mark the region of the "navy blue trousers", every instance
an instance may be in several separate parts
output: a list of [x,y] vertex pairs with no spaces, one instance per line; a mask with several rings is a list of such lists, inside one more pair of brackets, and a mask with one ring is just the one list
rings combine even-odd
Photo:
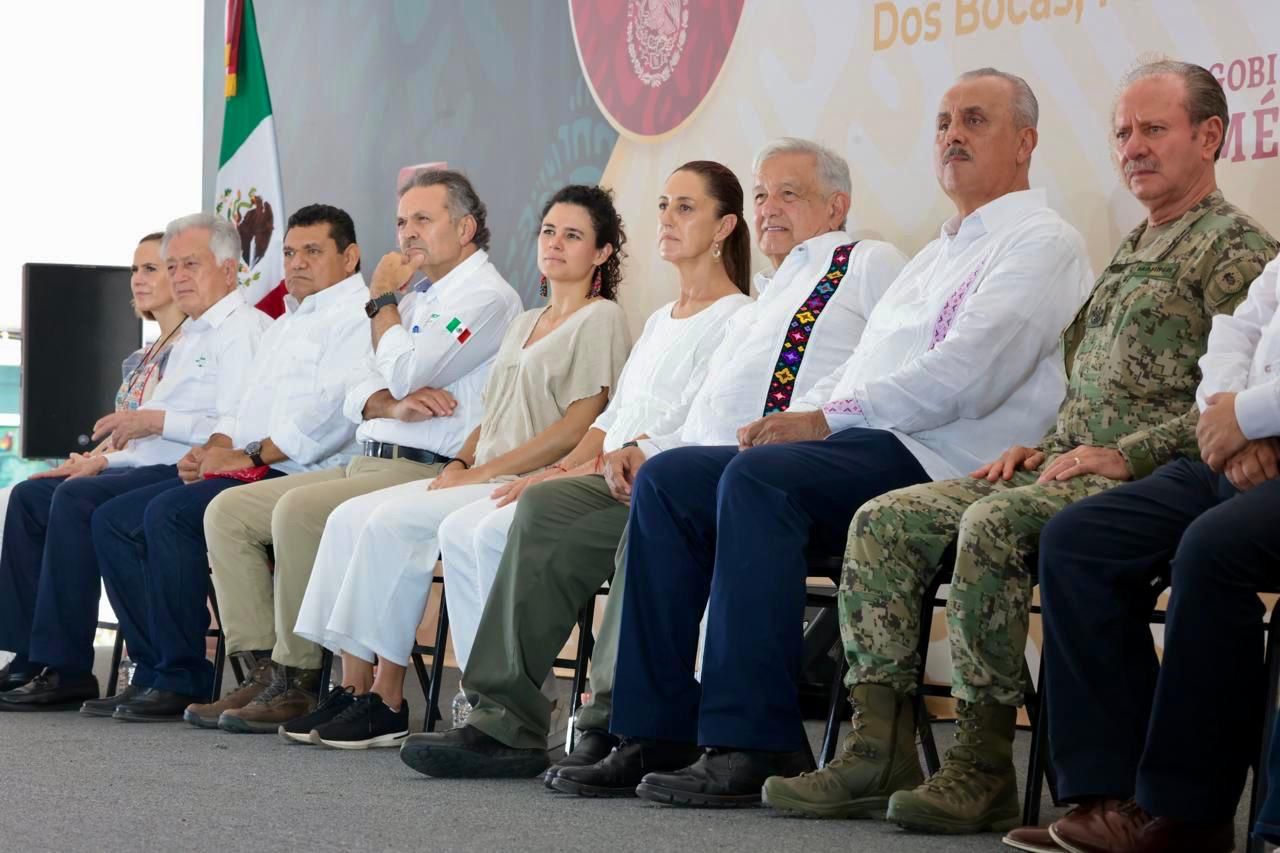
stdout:
[[132,469],[109,469],[96,476],[71,479],[43,478],[20,482],[10,493],[0,557],[0,649],[14,652],[19,668],[35,662],[70,673],[91,672],[93,664],[93,639],[97,624],[101,585],[98,563],[90,540],[90,519],[95,509],[113,497],[175,475],[175,466],[158,465]]
[[[1177,460],[1148,477],[1076,503],[1056,515],[1041,533],[1039,574],[1045,633],[1044,650],[1052,760],[1058,772],[1059,795],[1070,801],[1092,796],[1134,797],[1149,813],[1192,821],[1221,821],[1234,815],[1249,766],[1259,747],[1264,700],[1262,606],[1256,594],[1280,580],[1280,481],[1272,481],[1242,493],[1200,461]],[[1162,665],[1157,662],[1149,627],[1151,610],[1166,581],[1171,585]]]
[[120,622],[132,660],[137,664],[133,682],[141,688],[158,688],[198,698],[210,694],[214,667],[206,658],[205,639],[210,623],[208,601],[210,588],[209,569],[203,523],[205,508],[219,493],[244,483],[230,478],[203,479],[187,485],[175,478],[112,499],[96,511],[92,520],[92,537],[110,600]]
[[[740,452],[734,447],[686,447],[663,452],[642,465],[634,485],[626,554],[626,578],[611,727],[614,733],[710,746],[783,752],[801,750],[805,745],[796,684],[802,650],[808,552],[843,553],[851,517],[864,502],[891,490],[927,481],[929,477],[894,435],[880,430],[850,429],[823,440],[764,446]],[[701,686],[694,677],[699,626],[705,607],[708,613]]]

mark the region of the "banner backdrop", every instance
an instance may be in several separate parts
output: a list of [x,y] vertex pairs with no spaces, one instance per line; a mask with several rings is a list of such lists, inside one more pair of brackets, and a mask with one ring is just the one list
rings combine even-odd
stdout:
[[[769,139],[787,134],[820,140],[850,160],[854,187],[850,226],[859,236],[879,236],[912,255],[934,237],[953,209],[936,184],[932,163],[933,122],[939,98],[960,72],[991,65],[1024,76],[1038,95],[1042,115],[1030,179],[1086,238],[1093,266],[1100,270],[1143,211],[1120,184],[1110,155],[1111,108],[1121,76],[1141,59],[1167,56],[1203,64],[1224,82],[1232,116],[1218,177],[1226,196],[1280,235],[1280,2],[1265,0],[553,0],[535,4],[397,2],[375,5],[319,0],[307,4],[306,28],[299,31],[293,3],[259,0],[257,21],[272,87],[286,196],[299,205],[319,200],[345,206],[355,217],[366,259],[373,261],[394,245],[392,180],[402,164],[444,160],[470,174],[490,210],[494,262],[532,305],[538,302],[533,237],[542,202],[564,182],[599,182],[613,189],[631,239],[620,298],[636,335],[651,312],[677,294],[674,273],[655,253],[656,199],[669,172],[688,159],[715,159],[735,170],[750,195],[752,153]],[[222,105],[222,0],[206,0],[206,193],[211,200]],[[936,620],[930,676],[947,679],[945,624]]]
[[[652,249],[656,200],[664,179],[679,163],[698,158],[717,159],[735,170],[749,192],[753,151],[773,136],[792,135],[818,139],[848,158],[854,178],[850,228],[889,240],[911,255],[932,239],[953,208],[937,186],[932,167],[933,117],[940,97],[960,72],[989,65],[1025,76],[1040,101],[1040,144],[1033,158],[1031,184],[1047,188],[1051,205],[1084,234],[1095,269],[1100,269],[1143,212],[1117,179],[1109,142],[1111,107],[1121,77],[1142,58],[1171,57],[1203,64],[1225,83],[1232,117],[1218,176],[1226,196],[1280,235],[1280,3],[1266,0],[875,0],[782,3],[747,0],[719,74],[692,118],[675,132],[645,136],[623,127],[601,182],[614,188],[634,240],[622,298],[634,327],[675,292],[674,275]],[[630,6],[678,6],[689,9],[687,45],[706,44],[694,27],[718,28],[721,22],[697,15],[698,0],[631,1]],[[680,64],[717,61],[685,51]],[[628,62],[609,65],[613,75],[634,74]],[[593,93],[611,88],[593,77]]]

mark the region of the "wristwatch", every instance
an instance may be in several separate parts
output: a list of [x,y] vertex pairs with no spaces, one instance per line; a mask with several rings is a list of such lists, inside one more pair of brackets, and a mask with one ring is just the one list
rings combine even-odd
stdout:
[[266,465],[260,454],[262,449],[262,441],[255,440],[247,443],[244,448],[244,453],[248,456],[255,467],[262,467]]
[[365,311],[368,317],[372,319],[384,307],[397,304],[398,300],[397,296],[395,292],[389,292],[369,300],[365,305]]

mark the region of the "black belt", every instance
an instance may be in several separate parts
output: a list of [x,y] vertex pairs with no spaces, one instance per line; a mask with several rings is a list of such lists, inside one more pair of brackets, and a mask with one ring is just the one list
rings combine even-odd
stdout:
[[453,458],[430,451],[391,443],[374,441],[364,441],[363,446],[363,454],[367,456],[388,459],[394,459],[398,458],[425,464],[447,463]]

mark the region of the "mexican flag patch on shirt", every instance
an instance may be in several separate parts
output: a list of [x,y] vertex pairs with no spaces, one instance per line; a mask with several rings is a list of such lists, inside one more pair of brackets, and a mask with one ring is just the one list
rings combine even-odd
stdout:
[[455,337],[460,344],[463,344],[471,337],[472,333],[463,323],[460,318],[454,317],[445,325],[445,330]]

